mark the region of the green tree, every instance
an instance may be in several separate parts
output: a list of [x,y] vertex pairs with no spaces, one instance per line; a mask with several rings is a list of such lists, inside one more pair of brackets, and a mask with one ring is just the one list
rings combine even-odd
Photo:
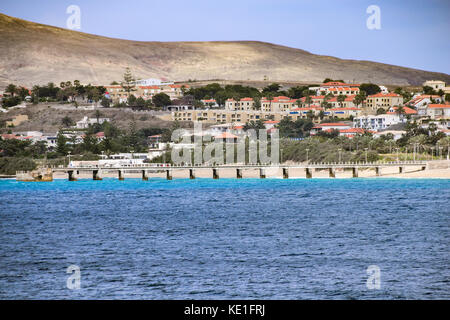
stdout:
[[167,94],[163,93],[159,93],[155,95],[154,95],[152,100],[154,105],[159,108],[162,108],[171,104],[171,102],[170,98]]
[[121,82],[121,86],[128,94],[129,97],[131,95],[129,94],[133,91],[136,91],[135,86],[135,80],[131,72],[131,68],[127,67],[123,76],[123,81]]
[[359,86],[360,91],[365,91],[366,96],[375,94],[381,92],[381,88],[378,85],[370,83],[364,83]]
[[347,97],[345,96],[347,95],[343,95],[341,94],[337,96],[337,101],[339,104],[341,108],[343,105],[343,103]]
[[63,135],[60,133],[59,132],[57,136],[56,147],[56,152],[60,154],[61,155],[66,156],[68,151],[67,140],[67,138]]
[[65,127],[69,127],[74,125],[74,121],[68,116],[66,116],[61,120],[62,123]]
[[6,87],[5,92],[5,93],[9,93],[13,98],[17,91],[18,90],[16,85],[12,84],[10,84]]

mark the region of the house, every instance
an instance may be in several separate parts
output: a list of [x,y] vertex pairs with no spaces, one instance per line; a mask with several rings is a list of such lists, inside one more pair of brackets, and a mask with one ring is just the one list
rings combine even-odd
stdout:
[[267,130],[274,128],[275,126],[279,124],[280,121],[274,120],[266,120],[265,122],[264,120],[264,125]]
[[205,99],[201,100],[201,101],[205,107],[210,107],[215,108],[219,107],[219,106],[215,99]]
[[[404,108],[403,106],[403,110],[402,117],[403,115],[410,116],[416,115],[418,114],[417,110],[410,108],[405,106]],[[390,108],[389,109],[386,113],[387,114],[397,114],[398,107],[396,106]]]
[[215,141],[221,142],[232,143],[237,143],[238,138],[239,137],[227,131],[215,136],[214,137]]
[[433,90],[437,91],[441,90],[445,90],[444,89],[446,85],[444,81],[434,80],[428,80],[423,83],[423,86],[427,86],[433,88]]
[[432,119],[450,119],[450,104],[429,104],[426,110],[426,115],[430,117]]
[[372,135],[376,138],[390,134],[392,134],[395,141],[401,138],[402,136],[402,135],[406,134],[406,131],[400,130],[384,130],[382,131],[377,132]]
[[340,102],[340,100],[339,102],[336,96],[329,99],[327,102],[330,105],[334,108],[341,107],[356,107],[356,105],[354,103],[355,95],[348,95],[350,96],[346,96],[344,101]]
[[338,123],[325,123],[319,124],[313,127],[310,132],[311,135],[314,135],[322,131],[327,131],[338,130],[349,129],[352,127],[349,124],[341,122],[336,122]]
[[386,110],[394,106],[401,105],[403,105],[403,98],[401,95],[394,93],[378,93],[373,95],[369,95],[366,99],[366,106],[371,109],[376,110],[380,108],[382,108]]
[[290,111],[289,114],[293,119],[291,120],[295,120],[299,118],[308,118],[309,115],[318,116],[320,113],[324,109],[316,105],[313,105],[309,107],[295,108]]
[[360,89],[359,88],[360,84],[349,84],[341,82],[337,82],[333,81],[331,82],[324,83],[317,87],[312,87],[308,89],[312,90],[316,90],[316,95],[321,95],[322,93],[329,94],[327,93],[331,93],[334,95],[355,95],[359,94]]
[[360,128],[350,128],[348,129],[341,129],[339,130],[339,134],[340,136],[344,136],[349,138],[353,138],[356,135],[362,135],[367,132],[369,132],[373,133],[372,131]]
[[236,101],[233,99],[227,99],[225,103],[225,110],[238,111],[244,111],[255,110],[255,102],[253,98],[247,97],[239,100],[240,101]]
[[425,116],[427,107],[430,103],[442,103],[443,101],[442,97],[441,97],[437,95],[415,95],[407,104],[407,105],[414,108],[418,110],[418,115],[423,116]]
[[284,96],[278,96],[270,100],[265,97],[264,96],[261,100],[261,111],[270,112],[277,112],[288,111],[292,109],[298,101],[296,99],[292,99],[288,97]]
[[353,107],[345,107],[341,108],[333,108],[325,110],[324,113],[326,116],[340,118],[346,119],[352,117],[356,117],[360,115],[362,111],[362,109],[361,108]]

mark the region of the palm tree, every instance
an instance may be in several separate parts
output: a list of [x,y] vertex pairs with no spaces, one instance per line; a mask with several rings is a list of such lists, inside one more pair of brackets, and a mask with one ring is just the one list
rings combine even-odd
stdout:
[[339,103],[340,107],[344,106],[342,104],[345,100],[347,98],[346,95],[341,95],[343,94],[339,95],[338,94],[337,101]]
[[13,95],[14,97],[15,92],[16,94],[18,90],[17,88],[14,84],[10,84],[6,87],[5,91],[6,93],[10,93],[12,97]]

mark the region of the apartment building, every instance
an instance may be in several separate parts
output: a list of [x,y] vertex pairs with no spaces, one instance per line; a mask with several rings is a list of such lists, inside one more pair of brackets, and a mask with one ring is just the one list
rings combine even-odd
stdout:
[[344,119],[352,117],[356,117],[360,116],[362,112],[362,108],[352,107],[343,107],[341,108],[333,108],[325,110],[324,113],[326,116],[340,118]]
[[366,98],[366,105],[367,107],[373,109],[371,110],[376,110],[380,108],[382,108],[386,110],[394,106],[403,104],[403,98],[401,95],[394,93],[390,93],[386,94],[382,93],[376,93],[378,94],[371,95]]
[[328,82],[323,84],[318,87],[311,87],[308,89],[316,91],[316,95],[321,95],[322,93],[326,94],[331,93],[335,95],[355,95],[359,94],[360,89],[359,88],[360,84],[349,84],[341,82]]
[[219,124],[228,123],[240,123],[244,124],[251,121],[266,120],[272,120],[279,121],[288,116],[291,116],[295,120],[302,116],[298,114],[291,115],[287,112],[273,112],[251,111],[241,111],[219,110],[185,110],[187,111],[172,112],[172,120],[183,121],[199,121],[207,123],[215,123]]
[[429,104],[426,111],[426,115],[428,116],[432,119],[450,119],[450,104]]
[[356,117],[353,121],[353,126],[356,128],[360,128],[374,130],[378,131],[383,130],[387,128],[392,125],[397,124],[404,121],[398,114],[382,114],[380,115],[372,115]]
[[297,100],[284,96],[277,96],[279,97],[275,97],[271,100],[270,100],[266,98],[265,97],[261,99],[261,111],[268,112],[285,112],[291,110],[296,107]]
[[436,91],[443,90],[445,90],[444,89],[446,85],[444,81],[434,80],[428,80],[423,83],[423,86],[428,86],[432,88]]
[[236,101],[233,99],[227,99],[225,103],[225,110],[234,111],[247,111],[256,110],[255,106],[255,102],[253,98],[247,97],[239,100],[240,101]]

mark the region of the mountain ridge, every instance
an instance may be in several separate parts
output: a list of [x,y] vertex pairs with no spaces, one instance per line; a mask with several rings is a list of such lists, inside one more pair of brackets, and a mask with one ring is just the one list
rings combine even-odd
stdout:
[[266,77],[271,81],[301,81],[320,82],[326,78],[342,79],[349,82],[369,82],[391,85],[420,85],[426,80],[442,80],[450,83],[450,74],[433,72],[362,60],[342,59],[326,55],[317,55],[301,49],[259,41],[184,41],[176,42],[138,41],[106,37],[32,22],[8,16],[0,13],[0,34],[4,45],[0,47],[0,87],[10,82],[28,86],[50,82],[58,83],[62,81],[79,79],[82,83],[107,84],[114,80],[120,81],[126,67],[130,67],[137,78],[162,77],[177,81],[218,79],[231,80],[262,80]]

